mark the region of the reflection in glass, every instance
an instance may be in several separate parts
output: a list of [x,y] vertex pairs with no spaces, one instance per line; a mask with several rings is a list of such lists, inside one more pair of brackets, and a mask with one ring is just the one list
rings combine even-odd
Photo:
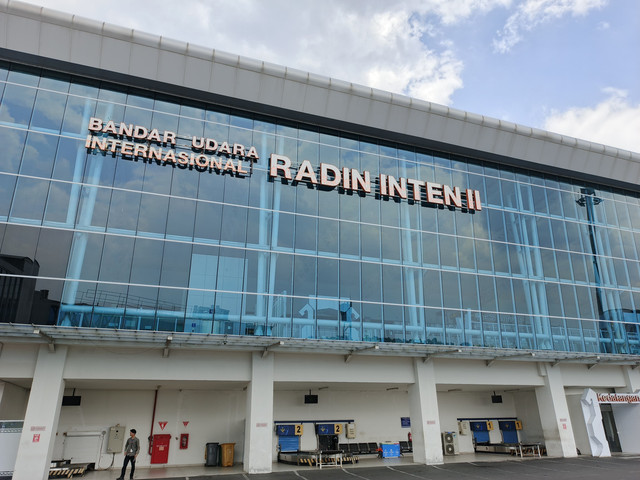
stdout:
[[11,208],[10,219],[14,221],[38,225],[42,222],[47,194],[49,187],[48,181],[31,178],[19,177],[16,186]]
[[[4,289],[15,288],[35,299],[19,307],[2,294],[3,320],[50,322],[51,314],[63,325],[241,335],[268,335],[378,342],[382,341],[620,353],[640,352],[640,261],[640,203],[636,194],[438,152],[417,152],[411,147],[334,131],[318,133],[318,128],[251,114],[97,82],[79,81],[16,66],[0,71],[12,83],[0,84],[0,142],[3,146],[0,183],[0,228],[10,222],[2,239],[0,278]],[[247,178],[125,159],[113,154],[87,152],[83,145],[89,116],[177,132],[181,143],[188,144],[192,135],[256,146],[260,156]],[[370,194],[364,195],[300,183],[267,180],[269,154],[285,154],[295,163],[308,158],[316,169],[320,162],[399,177],[419,178],[479,190],[485,207],[474,213]]]
[[33,106],[37,90],[36,89],[17,85],[8,84],[6,85],[0,106],[0,122],[9,125],[24,126],[28,126],[32,113]]

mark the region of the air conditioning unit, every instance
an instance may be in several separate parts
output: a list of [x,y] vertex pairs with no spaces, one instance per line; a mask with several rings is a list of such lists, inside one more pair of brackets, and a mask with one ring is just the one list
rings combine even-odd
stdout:
[[458,441],[457,432],[443,432],[442,437],[443,451],[444,455],[455,455],[459,453]]

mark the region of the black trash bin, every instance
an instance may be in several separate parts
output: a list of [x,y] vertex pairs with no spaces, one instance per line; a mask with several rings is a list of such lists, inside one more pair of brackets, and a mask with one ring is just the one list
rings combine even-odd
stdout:
[[219,460],[220,450],[218,442],[212,442],[206,444],[205,457],[205,466],[219,466]]

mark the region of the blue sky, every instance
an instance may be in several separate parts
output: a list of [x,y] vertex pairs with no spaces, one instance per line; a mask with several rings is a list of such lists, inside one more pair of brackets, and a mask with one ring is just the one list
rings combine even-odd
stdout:
[[629,103],[637,105],[640,101],[640,57],[635,46],[640,46],[640,3],[636,0],[613,0],[599,9],[595,9],[586,15],[576,17],[568,15],[547,22],[524,34],[522,40],[506,52],[497,52],[490,46],[495,34],[506,21],[507,10],[498,10],[458,28],[452,28],[448,35],[461,49],[457,53],[465,65],[464,86],[452,95],[453,105],[460,108],[533,126],[544,126],[545,118],[555,111],[563,111],[576,107],[591,107],[609,97],[605,89],[612,88],[627,91]]
[[200,45],[403,94],[464,110],[638,152],[640,150],[640,0],[181,0],[177,2],[166,0],[111,0],[105,3],[82,0],[27,0],[35,4]]

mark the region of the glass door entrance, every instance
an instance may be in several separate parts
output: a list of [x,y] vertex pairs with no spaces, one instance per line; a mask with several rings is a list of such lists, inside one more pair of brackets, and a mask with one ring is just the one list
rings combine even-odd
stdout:
[[601,404],[602,421],[611,453],[622,452],[612,408],[610,404]]

